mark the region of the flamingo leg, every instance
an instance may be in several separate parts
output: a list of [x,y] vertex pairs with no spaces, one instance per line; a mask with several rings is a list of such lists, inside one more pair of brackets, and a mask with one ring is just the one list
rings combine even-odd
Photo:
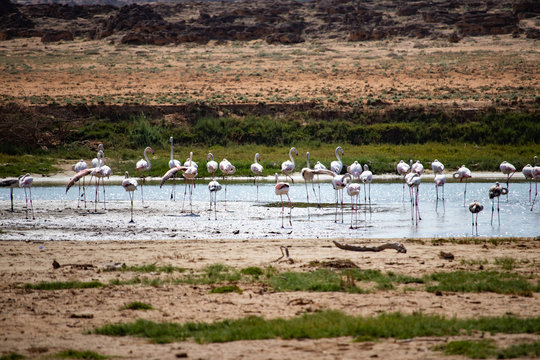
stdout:
[[79,190],[78,203],[77,208],[81,207],[80,206],[81,192],[81,185],[79,181]]
[[342,219],[341,223],[345,222],[344,221],[344,203],[343,205],[344,199],[344,192],[342,188],[341,191],[341,221]]
[[500,197],[497,197],[498,203],[497,209],[498,213],[498,223],[500,227]]
[[258,201],[259,195],[258,197],[259,191],[259,182],[256,180],[258,180],[258,176],[255,177],[256,181],[255,179],[256,185],[256,192],[257,196],[256,194],[257,198],[256,196],[257,203]]
[[353,213],[354,209],[353,198],[351,195],[351,222],[350,229],[353,229]]
[[409,188],[410,197],[411,213],[411,220],[414,225],[414,205],[413,196],[413,192],[412,188]]
[[493,225],[493,221],[494,207],[494,199],[492,199],[492,208],[491,221],[491,225]]
[[308,216],[308,220],[310,220],[309,202],[309,193],[307,185],[307,181],[305,181],[305,185],[307,198],[307,208]]
[[339,193],[337,189],[336,191],[336,198],[335,215],[335,223],[337,223],[337,219],[338,207],[339,197]]
[[144,181],[145,179],[142,175],[141,177],[141,196],[142,204],[144,205],[143,187]]
[[476,217],[475,225],[476,231],[476,236],[478,236],[478,214],[477,212]]
[[537,179],[535,176],[535,194],[534,198],[532,202],[531,209],[532,212],[534,207],[535,201],[536,199],[538,194],[537,185]]
[[134,223],[133,216],[133,199],[134,195],[132,191],[128,194],[130,195],[131,205],[131,218],[130,223]]
[[[95,195],[95,199],[94,203],[95,207],[94,212],[97,212],[98,193],[99,183],[99,178],[96,177],[97,181],[96,180]],[[142,186],[141,184],[141,188],[142,190]]]
[[193,183],[190,189],[190,212],[193,213],[192,206],[192,197],[193,191],[195,187],[195,179],[193,179]]
[[292,203],[288,194],[287,192],[287,198],[289,202],[290,209],[289,214],[289,221],[291,227],[292,225]]
[[227,203],[227,186],[228,188],[229,177],[227,176],[225,187],[225,212],[227,209],[226,207]]
[[403,180],[402,198],[402,201],[404,201],[404,196],[405,182],[405,177]]
[[282,195],[280,195],[281,203],[281,207],[282,207],[281,211],[282,219],[282,224],[281,228],[284,228],[284,209]]
[[11,212],[15,211],[13,209],[13,188],[10,188],[10,192],[11,208]]
[[318,204],[318,208],[321,208],[321,197],[320,186],[320,182],[319,175],[317,175],[317,181],[319,194],[318,201],[319,199]]
[[371,185],[371,181],[368,185],[369,194],[368,195],[369,202],[371,205],[371,200],[370,193],[371,189],[370,191]]
[[85,179],[83,176],[83,189],[84,203],[85,209],[86,207],[86,196],[85,183]]
[[106,210],[106,193],[104,183],[104,178],[102,178],[102,182],[103,194],[103,202],[104,210]]
[[467,206],[465,205],[466,201],[466,197],[467,187],[468,182],[466,179],[465,183],[464,198],[464,206]]
[[25,211],[26,209],[26,219],[28,219],[28,201],[26,188],[24,188],[25,194],[26,206]]
[[182,211],[180,212],[184,213],[184,205],[187,192],[188,182],[187,178],[185,184],[185,189],[182,205]]
[[444,193],[444,188],[445,188],[443,183],[442,190],[442,197],[443,203],[445,198]]
[[32,219],[36,220],[35,219],[33,207],[32,198],[31,191],[31,187],[29,187],[29,191],[30,203],[32,214]]
[[418,220],[422,220],[421,217],[418,204],[419,192],[419,187],[417,187],[416,190],[416,209],[418,216]]
[[217,220],[217,190],[214,195],[214,206],[215,220]]

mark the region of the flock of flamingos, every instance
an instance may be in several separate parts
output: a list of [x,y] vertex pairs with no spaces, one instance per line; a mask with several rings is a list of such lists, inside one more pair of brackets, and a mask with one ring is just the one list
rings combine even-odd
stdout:
[[[345,155],[343,150],[339,145],[335,150],[336,159],[330,163],[330,169],[318,161],[311,170],[309,163],[310,153],[306,153],[307,163],[300,173],[305,182],[308,207],[308,219],[310,218],[308,181],[311,183],[314,195],[320,208],[320,190],[319,175],[332,176],[332,186],[336,193],[336,208],[334,221],[338,222],[338,208],[341,208],[341,219],[343,223],[343,198],[345,188],[351,199],[351,230],[353,227],[353,211],[357,214],[361,184],[363,184],[365,201],[371,204],[370,189],[373,176],[367,164],[363,166],[356,161],[345,168],[346,172],[342,174],[344,166],[338,154]],[[86,177],[90,175],[90,184],[93,177],[96,180],[94,210],[97,210],[99,184],[103,188],[103,206],[106,207],[104,179],[111,176],[111,168],[104,163],[104,148],[101,143],[98,147],[97,157],[93,159],[91,169],[83,159],[71,167],[76,173],[67,184],[66,193],[75,183],[79,183],[78,208],[82,200],[86,204]],[[192,193],[198,173],[198,166],[193,160],[193,152],[183,164],[174,158],[173,147],[173,138],[170,137],[171,152],[168,171],[162,176],[160,187],[171,178],[174,182],[171,192],[171,200],[175,195],[176,178],[179,171],[186,180],[182,209],[184,213],[184,204],[187,193],[189,192],[190,212],[192,212]],[[424,168],[420,161],[406,163],[402,159],[396,166],[397,173],[403,177],[403,195],[405,191],[405,183],[409,188],[411,211],[411,220],[416,226],[421,218],[418,206],[418,193]],[[225,186],[225,210],[226,208],[228,178],[236,172],[236,168],[225,158],[218,164],[210,152],[207,157],[207,171],[213,176],[208,185],[210,196],[210,212],[214,208],[214,216],[217,220],[217,192],[223,188],[215,177],[218,167],[227,182]],[[493,221],[496,198],[498,218],[500,225],[499,199],[501,195],[507,195],[510,178],[516,173],[516,167],[504,160],[500,165],[501,172],[507,176],[506,187],[498,183],[489,188],[489,197],[492,201],[491,225]],[[26,215],[28,219],[28,202],[29,200],[33,219],[35,219],[31,196],[32,177],[28,174],[15,179],[10,179],[0,182],[0,186],[10,187],[11,211],[13,211],[13,189],[19,187],[24,189],[26,201]],[[530,183],[529,200],[532,212],[538,193],[537,182],[540,177],[540,169],[535,155],[534,165],[528,164],[522,169],[522,173]],[[289,196],[290,183],[279,181],[279,175],[275,173],[275,194],[280,197],[282,228],[284,227],[284,209],[283,196],[286,196],[290,207],[288,221],[292,227],[292,203]],[[136,162],[136,169],[139,173],[141,198],[144,205],[143,186],[145,182],[144,172],[150,170],[151,163],[147,153],[155,153],[151,147],[146,147],[143,154],[144,158]],[[434,175],[434,181],[438,200],[440,187],[444,201],[444,186],[446,182],[446,176],[443,172],[444,166],[440,161],[434,160],[431,164]],[[298,151],[293,146],[289,151],[289,159],[281,163],[281,173],[294,184],[293,174],[295,167],[293,153],[298,157]],[[135,178],[131,178],[126,170],[122,186],[129,194],[131,202],[131,222],[133,222],[133,205],[134,191],[138,189],[139,183]],[[471,171],[463,164],[452,176],[465,184],[464,195],[464,207],[466,203],[467,182],[472,176]],[[257,187],[257,201],[259,178],[263,171],[258,152],[250,169],[255,176],[254,183]],[[479,212],[483,210],[483,205],[475,200],[468,205],[472,216],[472,225],[477,228]],[[318,197],[314,184],[316,175],[319,190]],[[535,181],[535,194],[532,198],[532,180]]]

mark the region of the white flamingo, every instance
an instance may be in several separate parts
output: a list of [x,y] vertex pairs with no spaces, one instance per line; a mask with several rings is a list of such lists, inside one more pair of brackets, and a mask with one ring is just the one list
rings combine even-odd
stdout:
[[[88,167],[87,163],[83,160],[81,158],[81,160],[72,166],[72,169],[77,173],[84,170],[88,168]],[[86,202],[85,183],[85,179],[83,176],[83,183],[82,187],[83,189],[83,193],[82,195],[84,199],[84,206],[86,209]],[[77,208],[81,207],[80,206],[81,196],[81,185],[79,182],[79,189],[78,204]]]
[[[181,166],[181,164],[179,160],[174,159],[174,150],[173,146],[174,140],[172,136],[170,138],[171,149],[170,150],[170,160],[168,164],[170,169],[175,168],[173,167]],[[173,180],[173,184],[171,190],[170,199],[174,201],[175,199],[176,178],[176,176],[174,176]]]
[[[318,160],[314,167],[315,172],[316,171],[323,170],[327,170],[326,166],[319,161]],[[319,174],[317,174],[318,192],[318,199],[319,201],[318,204],[319,209],[321,206],[320,201],[321,203],[321,196],[320,187]]]
[[354,181],[356,179],[360,179],[360,176],[363,170],[363,169],[362,165],[357,162],[359,161],[354,161],[353,164],[352,164],[347,167],[347,171],[352,177],[352,181]]
[[28,220],[28,198],[26,189],[28,189],[32,214],[32,219],[35,219],[32,201],[31,190],[32,185],[33,181],[33,177],[31,177],[28,173],[18,179],[18,184],[20,188],[24,188],[25,193],[26,205],[26,217]]
[[220,161],[219,167],[223,175],[223,177],[224,181],[226,177],[225,192],[225,209],[226,211],[227,197],[227,187],[229,180],[229,176],[234,174],[236,171],[236,167],[230,163],[227,159],[224,158],[221,162]]
[[[511,177],[515,174],[516,170],[515,166],[510,163],[506,161],[503,161],[500,165],[499,167],[502,173],[506,175],[507,175],[506,185],[508,186],[506,188],[508,191],[509,187],[509,181]],[[508,192],[506,193],[507,197],[507,201],[508,199]]]
[[373,179],[373,175],[369,168],[367,164],[364,164],[363,171],[360,176],[360,179],[364,185],[364,188],[365,202],[367,202],[366,197],[366,183],[368,183],[369,193],[369,202],[371,205],[370,191],[370,187]]
[[344,153],[344,152],[340,145],[335,150],[335,155],[337,159],[331,162],[330,167],[331,171],[338,175],[341,174],[342,168],[343,168],[343,164],[339,155],[339,151],[343,157]]
[[19,178],[17,179],[10,179],[4,180],[0,182],[0,187],[9,187],[10,189],[11,208],[11,212],[13,212],[13,189],[17,187],[19,187]]
[[490,188],[488,193],[489,197],[492,201],[491,225],[493,225],[494,202],[494,199],[497,198],[498,206],[497,205],[498,219],[498,223],[500,227],[500,210],[499,203],[500,195],[506,195],[508,192],[507,188],[502,187],[499,183],[500,182],[496,182],[496,184],[491,187]]
[[188,187],[189,187],[190,208],[190,212],[193,213],[192,208],[192,198],[193,190],[195,187],[195,180],[198,174],[198,169],[196,163],[192,161],[193,153],[194,152],[190,152],[190,156],[186,162],[184,163],[184,167],[186,167],[185,171],[183,171],[183,175],[186,180],[185,190],[182,205],[182,214],[184,211],[184,204],[187,191]]
[[154,154],[154,150],[150,147],[146,147],[144,150],[143,155],[144,155],[144,159],[140,159],[136,164],[136,169],[139,173],[139,177],[141,181],[141,196],[142,202],[144,205],[143,187],[145,180],[145,176],[143,176],[143,172],[149,171],[151,168],[151,163],[149,158],[148,157],[147,153],[148,151]]
[[444,166],[441,162],[436,159],[431,163],[431,164],[434,174],[441,174],[444,170]]
[[[101,151],[102,156],[101,161],[101,172],[96,175],[96,179],[99,183],[99,179],[101,178],[103,193],[103,204],[105,211],[106,209],[106,193],[104,183],[104,179],[107,178],[109,179],[112,172],[111,168],[105,164],[105,159],[104,150]],[[84,182],[84,177],[83,180]]]
[[216,178],[215,177],[215,172],[216,172],[218,168],[218,164],[214,159],[214,157],[212,153],[208,153],[207,158],[207,169],[208,173],[212,175],[212,179]]
[[[100,178],[103,177],[103,172],[102,168],[103,160],[102,161],[103,155],[103,150],[99,150],[97,154],[97,167],[92,168],[87,170],[90,170],[90,175],[91,173],[90,183],[93,177],[97,178],[96,179],[95,194],[94,206],[95,204],[94,212],[98,211],[97,210],[98,197],[99,181]],[[84,170],[79,173],[85,173],[85,171]]]
[[256,152],[254,159],[254,163],[250,165],[252,166],[250,168],[251,170],[254,175],[254,184],[256,184],[257,190],[257,202],[258,200],[258,193],[259,181],[258,183],[259,178],[263,171],[263,166],[257,162],[261,160],[260,154]]
[[401,161],[397,164],[396,169],[399,175],[402,176],[403,176],[403,183],[402,196],[402,200],[404,200],[404,192],[406,180],[405,182],[405,176],[410,170],[410,165],[406,163],[402,160],[399,160]]
[[537,165],[537,156],[535,156],[534,159],[534,165],[532,173],[533,177],[534,175],[535,183],[535,195],[532,202],[531,207],[531,211],[533,211],[534,206],[538,193],[537,183],[540,178],[540,166]]
[[[214,208],[215,220],[217,220],[217,192],[221,190],[223,188],[222,187],[217,180],[213,179],[212,179],[208,185],[208,187],[210,194],[210,211],[211,213],[212,207],[212,202],[214,202]],[[212,200],[212,197],[214,197],[214,200]],[[210,213],[209,214],[209,220],[210,218]]]
[[[535,177],[533,174],[534,167],[529,163],[530,164],[527,164],[523,167],[522,172],[525,178],[525,179],[529,180],[530,187],[529,192],[529,205],[531,204],[532,196],[532,180],[536,178]],[[535,159],[536,161],[536,157],[535,155]]]
[[438,188],[441,187],[442,187],[442,199],[444,202],[444,188],[446,181],[446,175],[441,173],[439,173],[435,175],[434,180],[436,191],[436,197],[437,201],[439,199]]
[[134,191],[138,189],[137,188],[138,184],[136,179],[130,178],[129,179],[129,174],[127,170],[125,173],[125,178],[122,183],[122,187],[124,188],[126,192],[128,192],[130,197],[131,203],[131,218],[130,223],[134,223],[133,216],[133,205]]
[[292,183],[294,184],[294,181],[291,175],[295,168],[295,163],[292,155],[293,151],[298,157],[298,152],[296,148],[292,147],[289,152],[289,156],[290,160],[288,160],[284,161],[281,165],[281,171],[285,176],[290,178]]
[[418,225],[418,220],[421,220],[418,204],[419,190],[419,186],[421,182],[421,176],[417,173],[412,172],[406,176],[407,182],[410,189],[411,201],[411,219],[414,224]]
[[411,165],[411,170],[413,173],[417,173],[418,175],[422,175],[424,171],[424,167],[418,159],[414,164]]
[[346,174],[342,176],[334,174],[334,176],[332,180],[332,185],[336,193],[336,206],[335,219],[335,223],[337,223],[337,219],[338,207],[340,201],[340,197],[339,194],[341,193],[341,221],[343,224],[343,190],[346,186],[346,182],[345,180],[347,177],[350,178],[350,174]]
[[286,195],[289,202],[290,209],[289,214],[289,223],[292,227],[292,203],[289,196],[289,190],[290,186],[288,183],[284,182],[279,182],[278,175],[279,174],[275,173],[275,179],[276,183],[275,188],[275,194],[279,196],[280,196],[281,202],[281,206],[282,224],[281,228],[284,228],[284,214],[283,195]]
[[[352,175],[348,177],[351,181],[347,181],[346,183],[346,187],[348,195],[351,197],[351,224],[350,229],[352,229],[357,228],[358,220],[358,209],[359,205],[358,204],[358,200],[361,188],[361,184],[357,183],[354,183],[351,178]],[[355,221],[356,227],[353,227],[353,209],[355,213]],[[353,197],[357,198],[356,199],[353,203]],[[344,179],[348,178],[346,176],[345,175]]]
[[[96,157],[97,158],[93,158],[91,162],[93,168],[97,168],[100,164],[100,160]],[[103,144],[100,143],[98,146],[97,151],[98,153],[101,149],[101,151],[104,151],[104,147]]]
[[310,157],[310,153],[308,151],[306,154],[306,167],[301,169],[301,175],[304,180],[305,185],[306,189],[307,202],[308,216],[308,221],[310,218],[309,203],[309,192],[307,184],[309,182],[311,182],[313,191],[316,198],[316,194],[314,186],[314,176],[318,173],[314,170],[310,169],[309,161]]
[[[473,229],[476,228],[476,235],[478,235],[478,215],[484,208],[484,206],[480,204],[477,200],[474,200],[473,202],[469,204],[469,211],[471,212],[472,218],[472,225]],[[476,220],[474,217],[476,214]]]
[[465,206],[466,200],[466,194],[468,181],[472,176],[471,171],[464,165],[462,165],[458,170],[457,172],[453,174],[453,178],[455,179],[459,179],[461,183],[465,178],[464,202],[463,206]]

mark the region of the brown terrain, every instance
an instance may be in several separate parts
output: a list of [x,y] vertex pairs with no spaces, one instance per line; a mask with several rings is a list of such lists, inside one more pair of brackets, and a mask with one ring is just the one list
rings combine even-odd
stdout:
[[[309,109],[324,111],[323,117],[338,111],[427,107],[473,111],[489,108],[538,110],[540,11],[536,0],[498,1],[291,1],[183,2],[136,5],[114,2],[110,5],[15,4],[0,0],[0,127],[11,126],[9,114],[25,113],[72,121],[99,114],[107,116],[119,112],[152,112],[180,125],[203,104],[218,113],[275,113]],[[106,263],[119,262],[129,265],[175,265],[199,272],[205,265],[220,263],[237,268],[272,265],[281,270],[311,270],[310,261],[350,260],[363,269],[376,269],[418,276],[446,270],[489,268],[498,269],[493,259],[506,257],[516,259],[515,272],[528,276],[539,272],[540,242],[523,238],[501,244],[448,243],[441,247],[434,241],[404,241],[408,254],[396,254],[394,250],[363,254],[341,251],[326,240],[305,239],[291,242],[262,240],[119,241],[34,242],[0,241],[0,356],[13,352],[37,359],[66,349],[91,350],[101,354],[130,359],[171,359],[186,356],[191,359],[314,359],[356,359],[361,358],[440,359],[443,355],[430,348],[455,338],[417,338],[404,341],[352,342],[352,338],[246,341],[218,344],[198,344],[192,341],[159,345],[137,338],[117,338],[84,334],[88,330],[110,322],[123,322],[140,318],[171,322],[209,321],[257,315],[267,318],[288,317],[323,309],[337,309],[353,315],[374,316],[382,312],[424,313],[462,317],[514,315],[538,316],[540,309],[538,292],[529,297],[483,293],[443,293],[441,297],[421,289],[376,290],[369,294],[286,292],[273,292],[260,285],[240,284],[243,294],[209,294],[210,286],[170,285],[155,287],[137,285],[104,287],[97,289],[44,291],[25,290],[22,285],[42,281],[97,280],[106,283],[116,278],[129,278],[134,274],[102,271]],[[474,334],[471,338],[491,337],[500,346],[539,340],[539,335]],[[133,301],[149,302],[156,310],[146,311],[120,310],[121,306]],[[291,245],[292,262],[275,262],[281,245]],[[70,265],[53,270],[53,259],[62,264],[91,264],[85,269]],[[455,261],[440,259],[440,250],[454,254]],[[143,274],[150,278],[166,275]]]

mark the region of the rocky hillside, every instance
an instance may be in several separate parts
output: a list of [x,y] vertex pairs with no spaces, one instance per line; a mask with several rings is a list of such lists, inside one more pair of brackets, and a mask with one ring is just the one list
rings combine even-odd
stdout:
[[190,42],[205,43],[212,41],[239,41],[262,40],[267,42],[288,44],[321,39],[360,41],[398,37],[445,39],[452,42],[458,42],[465,36],[512,34],[516,37],[540,38],[540,7],[537,0],[495,0],[481,1],[471,0],[395,1],[375,0],[353,1],[348,0],[284,1],[194,1],[117,6],[109,5],[14,4],[7,0],[0,0],[0,40],[6,40],[16,37],[41,37],[43,42],[68,41],[76,37],[92,39],[104,39],[118,43],[166,45]]

